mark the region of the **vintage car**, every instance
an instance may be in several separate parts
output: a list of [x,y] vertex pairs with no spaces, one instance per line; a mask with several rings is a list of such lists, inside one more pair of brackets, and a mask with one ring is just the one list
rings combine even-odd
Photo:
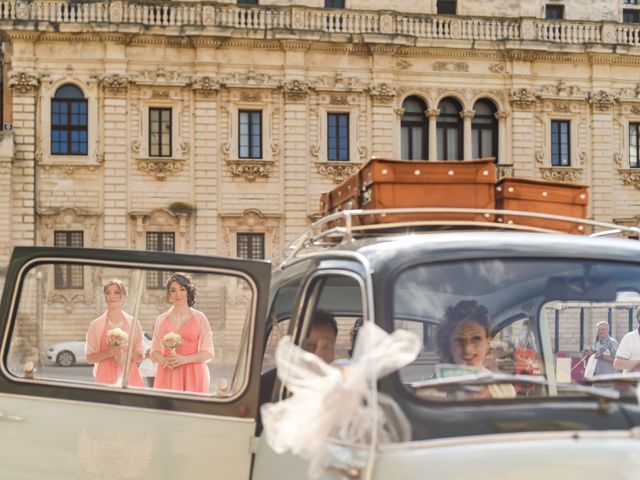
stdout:
[[[616,339],[638,327],[634,314],[640,301],[640,243],[633,239],[611,237],[612,232],[637,237],[637,229],[575,219],[594,233],[588,236],[546,232],[509,225],[435,222],[364,224],[355,220],[363,211],[345,211],[317,221],[289,248],[287,258],[274,272],[268,262],[155,252],[39,247],[16,247],[9,266],[0,311],[2,361],[0,371],[0,458],[3,479],[159,478],[296,479],[318,476],[325,479],[369,479],[458,478],[466,480],[506,478],[530,479],[633,479],[640,473],[640,415],[636,374],[581,377],[579,353],[593,343],[596,322],[606,319]],[[156,317],[167,308],[160,278],[172,271],[188,271],[199,286],[195,307],[207,315],[213,331],[216,351],[209,393],[185,392],[100,384],[60,373],[53,376],[33,363],[33,351],[46,344],[47,331],[84,327],[100,311],[103,280],[120,277],[130,286],[128,309],[149,331]],[[351,418],[362,407],[326,397],[317,397],[317,418],[288,432],[295,447],[284,452],[274,447],[259,414],[261,403],[285,404],[299,395],[273,374],[282,344],[304,345],[314,311],[328,311],[338,323],[334,368],[346,378],[363,364],[363,347],[352,352],[354,327],[376,325],[386,332],[409,331],[419,346],[412,361],[373,382],[374,394],[386,399],[390,421],[397,420],[409,428],[404,439],[383,443],[374,433],[352,443],[315,435],[325,424],[323,409]],[[440,326],[448,307],[472,300],[487,309],[492,346],[482,369],[457,368],[441,360]],[[84,279],[81,301],[70,305],[55,301],[54,273],[58,268],[75,269]],[[294,439],[321,438],[322,458],[311,472],[309,455],[300,455]],[[483,395],[500,384],[513,395]],[[381,419],[372,415],[370,434]]]

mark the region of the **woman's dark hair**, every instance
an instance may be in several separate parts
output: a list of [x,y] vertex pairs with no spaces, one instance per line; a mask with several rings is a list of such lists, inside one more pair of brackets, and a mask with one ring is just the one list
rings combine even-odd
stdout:
[[186,289],[187,293],[187,302],[189,307],[192,307],[194,304],[197,291],[195,285],[191,276],[186,273],[176,272],[169,277],[166,284],[166,288],[167,300],[169,299],[170,287],[173,282],[178,283],[182,287]]
[[489,336],[489,315],[487,309],[473,300],[462,300],[454,306],[447,306],[443,319],[437,331],[436,338],[440,361],[446,363],[455,363],[450,349],[450,338],[459,326],[465,323],[474,322],[484,328],[488,338]]

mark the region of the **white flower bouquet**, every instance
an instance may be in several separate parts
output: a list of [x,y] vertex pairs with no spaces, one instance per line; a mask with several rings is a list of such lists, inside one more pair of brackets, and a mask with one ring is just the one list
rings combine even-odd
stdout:
[[180,334],[173,332],[169,332],[164,335],[162,343],[164,347],[173,351],[180,345],[182,344],[182,338]]
[[109,345],[113,347],[118,347],[124,345],[128,340],[128,335],[125,331],[118,327],[116,327],[111,329],[107,332],[107,336],[106,340]]

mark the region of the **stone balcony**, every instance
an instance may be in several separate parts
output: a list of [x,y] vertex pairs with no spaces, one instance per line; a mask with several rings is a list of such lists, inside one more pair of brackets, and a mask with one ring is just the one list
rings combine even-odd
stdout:
[[302,38],[331,40],[334,33],[341,42],[345,40],[344,35],[358,36],[359,41],[400,45],[430,46],[442,40],[457,41],[464,47],[469,42],[517,42],[520,46],[527,45],[537,48],[543,43],[560,47],[573,46],[581,49],[612,50],[619,46],[640,47],[640,26],[607,21],[601,22],[538,19],[534,18],[502,18],[423,15],[386,11],[340,10],[312,8],[300,6],[270,7],[202,4],[188,1],[170,1],[145,4],[115,0],[90,2],[38,0],[0,0],[0,24],[3,29],[10,29],[14,26],[37,30],[52,30],[54,23],[56,29],[71,31],[83,30],[81,24],[92,24],[92,31],[120,31],[135,33],[137,27],[141,33],[150,27],[165,27],[167,34],[229,36],[233,34],[261,38],[295,39]]

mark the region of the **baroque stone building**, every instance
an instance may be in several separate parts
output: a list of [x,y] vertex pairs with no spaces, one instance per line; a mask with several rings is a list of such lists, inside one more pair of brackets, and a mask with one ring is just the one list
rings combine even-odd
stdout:
[[467,159],[494,154],[500,173],[591,184],[591,217],[636,225],[640,216],[640,74],[640,8],[635,0],[534,0],[530,1],[408,0],[403,2],[354,0],[164,1],[7,1],[0,1],[0,26],[3,42],[3,137],[0,146],[0,194],[5,207],[0,214],[0,266],[5,267],[13,245],[81,245],[87,247],[160,249],[203,254],[263,257],[279,262],[283,248],[317,216],[319,194],[357,170],[369,157]]

